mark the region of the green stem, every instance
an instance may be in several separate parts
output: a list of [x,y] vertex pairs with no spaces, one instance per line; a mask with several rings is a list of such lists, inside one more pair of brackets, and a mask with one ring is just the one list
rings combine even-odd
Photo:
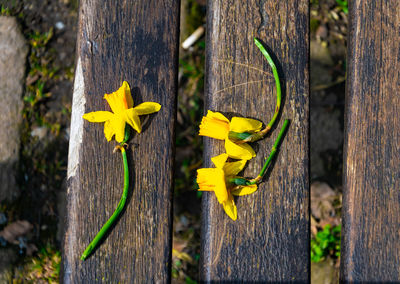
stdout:
[[286,119],[283,124],[283,125],[273,146],[270,154],[263,166],[258,176],[250,181],[246,184],[249,185],[255,184],[260,181],[261,181],[266,171],[270,165],[276,153],[281,142],[283,136],[286,130],[289,123],[289,119]]
[[281,88],[280,81],[277,69],[271,57],[260,41],[256,38],[254,38],[254,41],[256,45],[260,50],[264,56],[267,60],[272,69],[274,78],[275,78],[276,88],[276,93],[277,97],[276,104],[275,112],[272,118],[266,127],[267,131],[264,134],[264,135],[271,129],[275,122],[278,116],[280,108],[281,102]]
[[130,136],[130,128],[127,124],[125,127],[125,130],[124,139],[120,144],[121,146],[125,146],[123,145],[129,140]]
[[80,260],[85,260],[97,246],[109,229],[114,223],[120,214],[123,209],[125,205],[128,193],[129,183],[129,174],[127,158],[125,149],[121,146],[117,146],[120,150],[122,155],[124,167],[124,187],[122,196],[115,211],[109,219],[103,226],[97,234],[93,240],[88,246],[83,253]]

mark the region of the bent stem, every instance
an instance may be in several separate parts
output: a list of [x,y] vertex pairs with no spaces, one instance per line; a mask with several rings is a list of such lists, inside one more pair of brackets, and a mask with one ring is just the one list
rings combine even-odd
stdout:
[[240,143],[254,142],[261,139],[270,131],[276,120],[279,114],[281,103],[281,88],[280,81],[277,69],[270,55],[264,47],[260,40],[254,37],[254,41],[256,45],[260,50],[264,56],[267,60],[272,69],[276,85],[276,105],[274,114],[271,120],[270,121],[263,130],[260,131],[251,135],[247,138],[239,142]]
[[[129,174],[127,158],[125,149],[122,145],[118,145],[115,149],[119,149],[122,155],[124,167],[124,184],[123,193],[121,198],[116,209],[112,215],[109,219],[103,226],[97,234],[93,240],[88,246],[83,253],[80,259],[85,260],[97,246],[107,232],[114,223],[122,211],[125,205],[128,194],[129,182]],[[125,143],[127,139],[125,139],[121,144]],[[125,138],[128,136],[125,134]]]
[[281,142],[283,136],[286,130],[289,123],[289,121],[287,118],[284,122],[282,127],[275,142],[273,146],[270,154],[263,166],[258,176],[255,178],[247,182],[247,185],[252,185],[257,183],[261,181],[266,171],[269,167],[276,153]]

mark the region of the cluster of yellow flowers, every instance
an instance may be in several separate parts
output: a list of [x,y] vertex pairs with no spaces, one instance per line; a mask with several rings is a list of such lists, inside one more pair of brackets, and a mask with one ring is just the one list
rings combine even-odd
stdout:
[[[222,113],[210,111],[204,116],[200,125],[199,135],[206,136],[224,141],[226,153],[210,158],[217,168],[202,168],[197,170],[197,182],[199,186],[199,191],[214,191],[218,201],[223,207],[227,215],[233,220],[237,220],[237,209],[233,199],[233,195],[238,196],[251,194],[257,190],[257,184],[248,184],[244,178],[236,176],[244,167],[249,160],[256,156],[252,147],[243,141],[251,135],[260,131],[262,127],[262,122],[253,119],[238,117],[233,117],[230,122]],[[228,157],[239,161],[227,162]]]
[[[224,140],[225,150],[227,152],[211,158],[216,168],[202,168],[197,170],[197,182],[199,186],[199,191],[214,191],[218,201],[223,207],[227,215],[233,220],[237,220],[237,208],[234,201],[233,196],[241,196],[253,193],[257,190],[257,184],[262,178],[275,155],[279,144],[289,123],[288,118],[284,122],[282,128],[260,173],[256,178],[249,180],[238,175],[243,169],[248,161],[257,155],[247,142],[253,142],[263,138],[275,122],[279,113],[281,101],[281,90],[278,72],[275,64],[260,40],[254,37],[254,42],[267,60],[272,69],[276,84],[277,101],[274,116],[262,131],[262,123],[258,120],[240,117],[233,117],[230,121],[223,114],[209,110],[207,114],[202,120],[200,127],[199,135]],[[104,236],[120,214],[125,205],[129,187],[129,173],[126,152],[124,146],[129,139],[130,134],[129,125],[140,134],[142,128],[139,116],[157,112],[161,109],[161,105],[155,102],[145,102],[134,107],[129,85],[125,80],[117,91],[104,96],[112,111],[102,111],[90,112],[83,115],[83,119],[90,121],[88,122],[104,123],[104,133],[107,140],[111,141],[113,137],[120,143],[116,148],[121,152],[124,165],[124,188],[122,196],[117,208],[81,256],[82,261],[86,259]],[[227,161],[232,158],[237,161]]]
[[[216,168],[202,168],[197,170],[197,181],[200,191],[214,191],[218,201],[223,207],[227,215],[235,221],[237,218],[237,209],[232,196],[241,196],[251,194],[257,190],[257,184],[250,182],[242,177],[237,176],[243,169],[248,161],[256,156],[254,149],[244,141],[254,141],[248,138],[253,138],[257,136],[257,133],[261,134],[262,123],[258,120],[240,117],[233,117],[230,122],[222,113],[210,111],[204,116],[200,125],[199,135],[206,136],[224,141],[226,153],[211,158]],[[91,122],[104,123],[104,135],[109,142],[114,136],[116,141],[123,144],[125,141],[125,128],[127,123],[140,134],[141,130],[141,124],[139,116],[157,112],[162,108],[160,104],[153,102],[145,102],[133,108],[133,101],[128,83],[124,81],[121,87],[115,92],[104,95],[112,111],[97,111],[84,114],[83,118]],[[228,162],[228,158],[237,160],[233,162]]]

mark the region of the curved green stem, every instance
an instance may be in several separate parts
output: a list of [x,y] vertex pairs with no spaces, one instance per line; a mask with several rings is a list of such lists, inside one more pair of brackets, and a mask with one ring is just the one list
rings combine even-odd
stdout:
[[127,158],[125,149],[121,146],[117,146],[121,152],[123,160],[124,168],[124,184],[123,193],[121,198],[116,209],[112,215],[109,219],[103,226],[97,234],[93,240],[88,246],[83,253],[80,259],[85,260],[91,253],[102,239],[104,235],[108,232],[109,228],[113,225],[123,209],[125,205],[128,193],[129,183],[129,174]]
[[276,98],[277,96],[275,111],[273,117],[263,130],[260,131],[251,135],[245,139],[239,141],[239,143],[254,142],[263,138],[270,130],[274,124],[279,114],[281,103],[281,88],[280,81],[277,69],[271,57],[260,41],[256,38],[254,38],[254,41],[256,45],[260,50],[264,56],[267,60],[272,69],[274,78],[275,78],[276,88]]
[[258,176],[247,183],[247,185],[250,185],[255,184],[262,180],[263,177],[266,171],[270,165],[276,153],[281,142],[283,136],[286,130],[289,123],[289,119],[286,119],[283,124],[283,125],[273,146],[270,154],[263,166]]

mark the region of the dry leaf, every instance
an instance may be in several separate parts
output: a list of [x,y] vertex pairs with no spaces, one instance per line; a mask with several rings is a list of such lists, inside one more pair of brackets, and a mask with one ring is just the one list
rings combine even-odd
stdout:
[[188,242],[184,240],[176,238],[175,236],[173,239],[173,249],[178,250],[176,251],[180,252],[185,248],[187,247]]
[[1,231],[0,232],[0,237],[3,237],[6,241],[10,243],[17,244],[19,243],[18,238],[25,235],[31,231],[33,227],[28,221],[22,220],[18,220],[8,225]]
[[323,219],[335,216],[335,210],[332,204],[336,197],[336,195],[332,188],[328,184],[320,182],[314,182],[311,186],[311,212],[314,217],[318,219]]

